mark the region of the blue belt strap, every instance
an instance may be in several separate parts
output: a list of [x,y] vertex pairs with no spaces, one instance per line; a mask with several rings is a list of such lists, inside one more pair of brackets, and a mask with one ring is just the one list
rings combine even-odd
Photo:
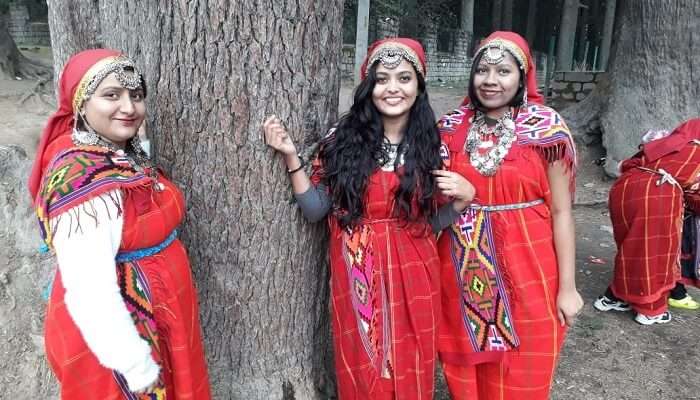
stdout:
[[[157,254],[170,245],[177,237],[177,230],[173,230],[165,240],[156,246],[135,250],[133,251],[121,252],[116,255],[115,260],[117,263],[121,263],[134,261]],[[52,288],[55,274],[50,279],[42,295],[45,301],[48,301]]]
[[154,255],[160,252],[167,247],[176,239],[177,235],[177,230],[173,230],[169,236],[165,240],[159,244],[155,246],[136,250],[132,251],[121,252],[116,255],[115,260],[118,263],[130,262]]

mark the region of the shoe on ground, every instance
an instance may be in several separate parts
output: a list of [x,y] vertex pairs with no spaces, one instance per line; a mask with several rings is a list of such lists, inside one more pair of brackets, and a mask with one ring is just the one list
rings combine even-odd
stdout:
[[628,303],[618,300],[613,300],[604,295],[600,295],[595,301],[593,305],[597,310],[602,311],[612,311],[610,310],[619,311],[629,311],[630,307]]
[[663,324],[671,321],[671,315],[668,311],[656,316],[647,316],[643,314],[638,313],[635,318],[635,321],[643,325]]
[[691,296],[686,294],[686,295],[683,299],[677,300],[670,297],[668,301],[669,306],[680,309],[691,310],[695,310],[700,309],[700,303],[694,300]]

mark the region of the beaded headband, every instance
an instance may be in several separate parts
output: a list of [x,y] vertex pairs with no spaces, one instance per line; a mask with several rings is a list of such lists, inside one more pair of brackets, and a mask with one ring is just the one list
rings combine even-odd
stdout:
[[425,72],[423,66],[414,50],[407,46],[397,42],[386,42],[376,48],[369,57],[366,68],[365,73],[368,73],[370,68],[378,61],[385,67],[388,69],[395,69],[404,59],[413,65],[416,70],[420,75],[425,76]]
[[[122,55],[105,58],[93,65],[83,77],[80,82],[73,98],[73,111],[78,112],[83,103],[89,99],[94,93],[102,80],[110,74],[115,73],[116,78],[123,87],[130,90],[134,90],[142,86],[143,81],[140,73],[132,60]],[[133,71],[125,71],[129,68]]]
[[497,38],[484,44],[478,49],[476,54],[483,52],[482,60],[489,64],[497,64],[503,61],[505,57],[505,51],[508,51],[516,60],[523,71],[527,71],[529,66],[527,58],[525,54],[519,46],[512,42],[504,39]]

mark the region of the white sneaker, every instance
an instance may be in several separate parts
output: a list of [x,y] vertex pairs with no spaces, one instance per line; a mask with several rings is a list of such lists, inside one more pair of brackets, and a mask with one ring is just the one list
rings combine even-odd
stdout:
[[634,320],[640,324],[645,325],[662,324],[670,322],[672,318],[670,313],[668,311],[656,316],[647,316],[643,314],[637,313],[637,314]]
[[628,303],[618,300],[613,300],[604,295],[600,295],[595,301],[593,305],[597,310],[602,311],[612,311],[610,310],[619,311],[629,311],[630,307]]

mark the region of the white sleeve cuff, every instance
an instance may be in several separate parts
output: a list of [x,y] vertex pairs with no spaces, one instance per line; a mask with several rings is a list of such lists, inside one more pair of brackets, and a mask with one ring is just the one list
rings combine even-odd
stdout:
[[133,392],[141,390],[151,385],[158,379],[160,371],[160,367],[156,364],[149,353],[142,361],[130,369],[122,372],[122,374],[126,380],[130,390]]

